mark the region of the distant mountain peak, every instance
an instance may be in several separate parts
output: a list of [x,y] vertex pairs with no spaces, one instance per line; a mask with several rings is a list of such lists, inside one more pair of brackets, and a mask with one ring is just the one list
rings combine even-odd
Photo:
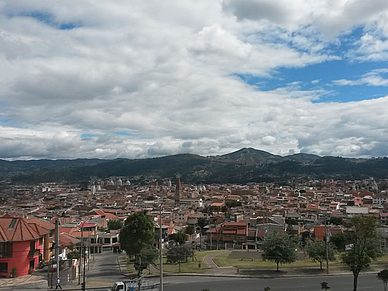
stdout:
[[280,156],[274,155],[270,153],[265,151],[259,150],[250,147],[248,148],[243,148],[234,152],[220,156],[218,156],[218,158],[226,160],[235,161],[241,163],[250,164],[254,164],[258,163],[260,164],[268,162],[272,162],[280,160],[281,158]]

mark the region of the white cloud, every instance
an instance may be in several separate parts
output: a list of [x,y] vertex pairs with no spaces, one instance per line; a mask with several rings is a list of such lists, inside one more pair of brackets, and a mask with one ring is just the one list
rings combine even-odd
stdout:
[[380,74],[384,74],[388,73],[388,69],[376,69],[363,75],[360,79],[354,80],[348,80],[344,79],[334,80],[333,82],[335,85],[346,86],[366,85],[371,86],[388,86],[388,79],[383,78]]
[[[247,74],[271,77],[279,68],[295,68],[342,59],[330,50],[330,45],[339,43],[336,37],[358,25],[378,22],[380,26],[366,27],[367,32],[379,31],[382,36],[385,27],[381,16],[388,8],[386,1],[368,1],[368,5],[361,1],[247,1],[226,0],[222,1],[192,0],[182,1],[98,1],[68,1],[64,2],[15,0],[0,3],[0,158],[30,158],[121,157],[138,158],[188,152],[205,155],[226,153],[244,147],[254,147],[280,154],[303,151],[335,155],[373,155],[373,149],[383,152],[382,143],[386,142],[386,113],[382,110],[388,101],[384,98],[364,103],[330,104],[311,103],[329,92],[322,89],[305,91],[298,81],[272,91],[261,91],[241,81],[235,74]],[[384,71],[362,76],[363,84],[385,86]],[[364,45],[364,54],[375,51],[384,52],[386,47],[374,48]],[[358,47],[369,41],[375,44],[376,33],[370,41],[366,33]],[[74,29],[62,30],[57,28],[64,24],[75,25]],[[128,135],[114,134],[127,131]]]

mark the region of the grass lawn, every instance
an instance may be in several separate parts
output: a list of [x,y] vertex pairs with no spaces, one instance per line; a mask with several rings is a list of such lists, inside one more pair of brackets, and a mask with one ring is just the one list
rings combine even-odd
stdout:
[[[225,253],[215,257],[214,260],[220,267],[233,266],[242,269],[268,268],[276,268],[276,263],[269,261],[264,261],[260,259],[243,259],[243,260],[236,258],[236,254],[233,255],[234,258],[231,258],[230,253]],[[319,267],[319,263],[306,259],[307,260],[298,260],[292,263],[288,264],[284,264],[280,265],[280,268],[294,268],[315,267]],[[336,261],[329,262],[330,269],[337,270],[347,267],[341,263],[339,255],[336,260]],[[383,257],[379,258],[380,259],[371,263],[373,264],[381,264],[388,263],[388,254]]]
[[[206,273],[209,268],[205,262],[203,262],[203,258],[207,255],[217,252],[221,252],[219,251],[196,251],[195,254],[196,260],[193,262],[192,258],[188,258],[188,261],[181,264],[180,268],[182,273]],[[174,272],[178,273],[179,271],[179,265],[177,264],[171,264],[166,262],[166,258],[164,258],[164,262],[163,267],[164,271],[169,272]],[[199,262],[201,265],[201,267],[199,267]]]
[[[210,269],[202,259],[207,255],[215,253],[220,253],[220,255],[215,256],[214,259],[218,266],[222,267],[233,266],[240,269],[240,274],[253,275],[258,275],[270,272],[276,270],[276,263],[269,261],[264,261],[260,259],[248,259],[246,252],[241,251],[241,256],[239,256],[239,252],[227,253],[223,253],[223,250],[215,250],[211,251],[196,251],[195,254],[196,260],[193,261],[192,258],[188,258],[188,261],[180,264],[180,273],[205,273]],[[319,274],[325,272],[325,264],[323,264],[323,270],[319,270],[319,263],[306,259],[287,264],[283,264],[279,266],[281,272],[290,273],[304,273]],[[330,270],[334,271],[347,270],[347,267],[340,262],[340,255],[337,255],[337,260],[329,263]],[[165,272],[179,273],[179,265],[167,263],[165,256],[163,259],[163,268]],[[374,264],[383,265],[388,263],[388,254],[373,262],[371,267],[372,269]],[[133,263],[129,263],[129,259],[128,261],[127,268],[130,273],[136,273]],[[150,274],[149,270],[144,270],[143,274]],[[155,266],[158,270],[159,265],[157,260]],[[247,270],[249,269],[259,269],[257,270]],[[380,269],[379,265],[376,269]],[[201,267],[198,266],[200,262]],[[385,266],[381,266],[383,269]]]
[[[180,269],[181,273],[206,273],[209,268],[205,262],[203,262],[203,258],[207,255],[217,252],[221,252],[222,251],[195,251],[195,257],[194,262],[192,258],[188,258],[187,262],[180,263]],[[167,263],[165,256],[163,259],[163,270],[166,272],[172,272],[179,273],[179,264],[175,264]],[[129,272],[134,274],[138,272],[134,269],[134,263],[127,258],[126,257],[127,268]],[[155,267],[151,268],[151,272],[149,269],[143,271],[143,274],[151,274],[153,271],[155,274],[155,270],[159,268],[159,260],[155,262]],[[201,265],[199,268],[199,264]]]

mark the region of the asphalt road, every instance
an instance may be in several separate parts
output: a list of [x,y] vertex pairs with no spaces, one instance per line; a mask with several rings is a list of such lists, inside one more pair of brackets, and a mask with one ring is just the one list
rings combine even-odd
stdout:
[[[191,291],[200,291],[203,289],[207,288],[211,291],[253,291],[264,290],[265,287],[270,287],[272,291],[294,291],[298,290],[313,291],[322,291],[320,283],[323,282],[327,282],[329,287],[331,287],[330,291],[334,290],[349,291],[353,290],[353,276],[323,276],[309,277],[287,278],[256,279],[236,278],[227,277],[223,278],[195,277],[189,277],[184,276],[180,277],[166,277],[164,291],[176,291],[180,290]],[[359,277],[358,290],[383,290],[383,283],[377,279],[375,274],[366,274]]]
[[[322,291],[320,282],[327,282],[329,287],[331,287],[330,291],[335,290],[353,290],[353,276],[348,275],[344,276],[326,276],[283,278],[253,279],[233,277],[215,277],[193,276],[168,276],[164,278],[164,291],[200,291],[207,288],[211,291],[253,291],[264,290],[265,287],[270,287],[272,291],[294,291],[298,290],[313,291]],[[121,275],[117,260],[118,254],[107,253],[96,255],[95,261],[91,260],[90,270],[87,270],[87,282],[94,283],[94,286],[103,285],[113,285],[114,282],[128,279]],[[361,274],[359,280],[359,286],[358,290],[383,290],[383,283],[376,278],[376,274]],[[47,283],[38,285],[34,284],[28,284],[21,286],[14,286],[4,289],[0,288],[0,290],[25,290],[32,289],[47,290]],[[79,290],[80,286],[76,285],[71,286],[67,286],[63,289],[75,290]],[[150,280],[158,282],[160,278],[154,278]],[[110,290],[104,288],[102,290]]]
[[94,260],[90,257],[90,267],[86,271],[87,275],[86,277],[86,281],[91,282],[102,282],[106,283],[107,282],[112,283],[112,287],[114,282],[121,281],[126,279],[126,277],[121,275],[118,263],[117,264],[117,259],[119,256],[123,256],[123,254],[112,253],[107,251],[106,253],[96,254]]

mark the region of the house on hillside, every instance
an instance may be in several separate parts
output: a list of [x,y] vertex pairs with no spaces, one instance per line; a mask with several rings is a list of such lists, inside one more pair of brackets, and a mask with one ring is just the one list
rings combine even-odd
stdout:
[[10,276],[12,269],[16,269],[16,276],[20,276],[27,275],[30,271],[35,269],[42,258],[43,250],[43,236],[46,231],[38,226],[32,227],[25,218],[4,216],[0,218],[0,276]]

